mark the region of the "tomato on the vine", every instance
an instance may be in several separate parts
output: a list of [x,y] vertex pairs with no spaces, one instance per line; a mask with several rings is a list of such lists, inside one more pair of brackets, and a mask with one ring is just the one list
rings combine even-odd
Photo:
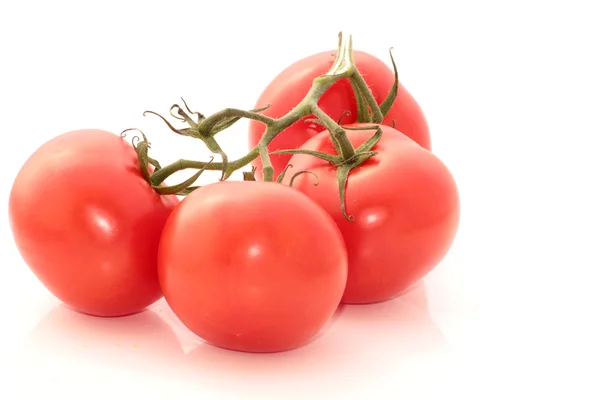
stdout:
[[[312,171],[318,178],[318,185],[314,185],[314,178],[310,173],[297,176],[293,183],[294,188],[302,192],[326,210],[335,220],[343,235],[348,253],[348,280],[342,303],[368,303],[382,301],[396,297],[414,283],[421,279],[440,262],[449,249],[455,237],[459,221],[459,196],[455,181],[448,168],[432,153],[392,128],[380,124],[383,134],[379,141],[372,149],[376,154],[351,171],[348,177],[344,202],[349,220],[342,214],[335,166],[312,155],[295,154],[290,161],[291,168],[288,176],[294,171]],[[324,131],[305,143],[301,149],[337,155],[328,131]],[[347,136],[355,149],[375,134],[373,130],[346,130]],[[347,125],[347,127],[366,127],[367,124]]]
[[330,216],[307,197],[287,186],[275,182],[224,181],[198,188],[186,197],[168,219],[160,243],[158,264],[160,281],[167,302],[184,325],[201,338],[219,347],[248,352],[273,352],[289,350],[305,345],[324,327],[337,308],[343,293],[347,276],[347,254],[341,234]]
[[119,136],[106,131],[89,129],[65,133],[45,143],[32,154],[19,171],[12,188],[9,203],[9,216],[14,239],[22,257],[35,275],[49,291],[68,306],[80,312],[100,316],[119,316],[138,312],[162,297],[157,270],[157,252],[160,235],[169,214],[179,202],[177,196],[159,196],[141,175],[136,150]]
[[[337,51],[327,51],[314,54],[291,64],[270,82],[256,102],[256,108],[271,106],[261,113],[274,118],[279,118],[286,114],[300,102],[308,92],[315,78],[327,72],[334,62]],[[431,149],[430,133],[426,119],[421,108],[413,96],[399,82],[397,96],[391,108],[383,121],[384,125],[392,126],[427,149]],[[353,54],[356,67],[367,83],[375,99],[379,104],[386,98],[394,83],[394,74],[391,68],[380,59],[368,53],[354,50]],[[323,94],[318,103],[323,111],[336,121],[344,114],[341,120],[342,125],[357,122],[357,107],[354,92],[348,79],[342,79],[337,82]],[[310,138],[319,133],[323,129],[319,125],[305,122],[308,117],[297,122],[278,135],[269,145],[269,151],[298,148]],[[254,148],[260,140],[265,130],[263,123],[252,120],[249,124],[249,146]],[[286,154],[279,154],[270,156],[276,176],[284,169],[291,156]],[[259,176],[261,176],[260,158],[253,163],[258,167]],[[344,115],[347,110],[349,114]]]

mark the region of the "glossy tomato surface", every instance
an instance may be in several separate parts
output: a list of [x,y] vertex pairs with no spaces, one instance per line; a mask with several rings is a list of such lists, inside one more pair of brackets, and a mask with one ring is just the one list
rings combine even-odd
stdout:
[[[455,180],[446,166],[433,154],[390,127],[382,126],[383,136],[373,149],[377,154],[351,171],[347,184],[345,200],[347,214],[353,217],[354,221],[347,221],[341,210],[335,166],[310,155],[294,155],[290,162],[294,166],[289,172],[305,170],[314,172],[319,177],[319,184],[314,186],[314,177],[309,174],[300,175],[294,180],[293,187],[304,193],[328,212],[333,217],[341,231],[347,247],[349,268],[348,281],[342,303],[371,303],[393,298],[422,278],[440,262],[449,249],[457,232],[459,220],[459,197]],[[302,148],[335,154],[329,134],[326,130],[308,141]],[[347,135],[355,148],[363,144],[375,131],[347,131]]]
[[[260,96],[256,103],[256,108],[271,105],[263,114],[275,118],[280,118],[291,110],[305,97],[312,85],[313,79],[327,72],[335,61],[336,51],[327,51],[314,54],[296,62],[285,69],[271,81]],[[432,149],[428,125],[421,107],[413,97],[400,82],[397,96],[393,105],[383,122],[384,125],[392,126],[395,121],[395,128],[427,149]],[[392,69],[380,59],[368,53],[354,50],[355,64],[371,90],[379,104],[386,98],[394,83],[394,74]],[[336,121],[346,111],[350,111],[351,115],[342,117],[342,124],[354,123],[357,119],[355,96],[348,78],[335,83],[320,99],[319,106]],[[320,132],[323,128],[318,125],[301,120],[287,129],[273,140],[269,147],[270,151],[299,148],[306,141]],[[250,120],[249,131],[249,147],[254,147],[260,140],[264,132],[264,124]],[[276,175],[283,170],[292,155],[272,155],[271,159]],[[254,162],[258,168],[257,176],[261,177],[260,158]]]
[[186,197],[169,218],[162,236],[159,254],[159,275],[165,298],[176,315],[195,334],[216,346],[245,352],[273,352],[289,350],[305,345],[322,330],[337,308],[343,293],[347,276],[347,255],[341,234],[330,216],[307,197],[287,186],[271,182],[247,182],[225,181],[199,188]]
[[37,277],[57,298],[78,311],[99,316],[118,316],[138,312],[162,297],[158,279],[156,259],[160,235],[169,214],[178,202],[175,196],[159,196],[142,177],[138,164],[136,152],[129,143],[113,133],[92,129],[68,132],[48,141],[32,154],[21,169],[13,184],[9,202],[10,223],[16,244],[23,258]]

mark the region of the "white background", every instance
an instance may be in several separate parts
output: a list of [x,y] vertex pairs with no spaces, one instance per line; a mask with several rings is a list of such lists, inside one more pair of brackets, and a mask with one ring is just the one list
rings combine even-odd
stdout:
[[[600,18],[591,1],[451,1],[286,2],[142,1],[2,1],[0,8],[0,150],[3,170],[1,228],[0,399],[166,398],[171,399],[292,399],[537,398],[550,394],[576,399],[598,398],[598,336],[600,211],[598,138],[600,134]],[[424,281],[404,297],[381,305],[345,307],[318,340],[298,351],[274,355],[251,355],[212,348],[184,329],[162,300],[145,313],[125,319],[98,320],[68,312],[36,281],[16,251],[7,221],[7,197],[17,169],[40,144],[61,133],[80,128],[98,128],[118,132],[129,127],[141,127],[150,137],[155,155],[166,162],[182,156],[199,158],[205,155],[201,146],[170,134],[156,118],[141,116],[148,109],[164,113],[183,96],[192,107],[209,114],[224,107],[252,108],[259,93],[274,75],[294,61],[315,52],[335,48],[340,29],[353,34],[355,48],[368,51],[387,61],[387,49],[393,46],[402,82],[423,107],[431,128],[434,151],[453,171],[461,192],[462,216],[459,234],[449,255]],[[225,145],[233,159],[246,151],[245,123],[229,130]]]

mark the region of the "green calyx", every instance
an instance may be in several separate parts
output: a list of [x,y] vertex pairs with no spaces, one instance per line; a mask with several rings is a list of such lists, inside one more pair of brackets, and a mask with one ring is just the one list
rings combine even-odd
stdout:
[[[364,126],[344,129],[349,130],[376,130],[375,134],[367,140],[364,144],[353,150],[353,154],[349,156],[345,156],[338,151],[338,156],[316,151],[303,149],[298,149],[282,150],[273,152],[270,154],[303,154],[313,156],[323,160],[336,167],[336,173],[338,185],[338,190],[342,213],[348,221],[353,221],[354,217],[347,214],[345,198],[348,180],[351,171],[359,166],[367,160],[378,153],[372,150],[381,138],[383,131],[377,124],[370,126]],[[292,179],[289,186],[293,185]],[[305,172],[301,170],[298,174]]]

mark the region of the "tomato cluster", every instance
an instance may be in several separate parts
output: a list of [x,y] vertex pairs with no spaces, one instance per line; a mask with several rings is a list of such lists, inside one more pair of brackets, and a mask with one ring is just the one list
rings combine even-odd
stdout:
[[[318,53],[294,63],[273,79],[256,102],[258,107],[271,104],[262,114],[225,110],[217,116],[192,121],[184,111],[178,110],[192,128],[176,132],[200,138],[216,153],[224,155],[213,136],[242,117],[251,118],[248,135],[251,153],[240,161],[219,164],[183,162],[164,168],[147,156],[147,147],[128,143],[122,136],[99,130],[83,130],[65,133],[43,144],[23,165],[13,185],[9,201],[10,221],[16,245],[30,269],[52,294],[76,311],[102,317],[123,316],[141,311],[163,297],[185,326],[206,341],[222,348],[252,352],[275,352],[301,347],[318,335],[340,305],[381,302],[397,297],[432,270],[447,253],[457,232],[459,220],[459,194],[451,172],[431,150],[431,140],[425,117],[417,102],[399,82],[393,70],[373,55],[354,51],[353,66],[370,91],[369,99],[382,105],[392,86],[396,95],[380,121],[361,121],[359,92],[351,79],[336,77],[313,105],[318,121],[309,120],[307,112],[289,123],[289,114],[334,63],[335,52]],[[218,168],[224,169],[224,179],[199,188],[187,184],[166,187],[163,180],[176,168],[198,168]],[[246,174],[244,181],[226,180],[229,170],[253,163],[255,174]],[[265,157],[266,125],[280,128],[266,143],[270,156]]]

